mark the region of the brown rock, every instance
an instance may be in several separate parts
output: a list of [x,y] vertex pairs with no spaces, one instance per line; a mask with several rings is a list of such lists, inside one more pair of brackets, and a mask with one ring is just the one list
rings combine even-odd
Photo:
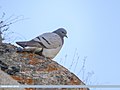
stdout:
[[[85,85],[81,80],[67,69],[62,66],[56,62],[52,60],[48,59],[45,58],[36,54],[28,52],[17,52],[17,47],[14,46],[10,44],[5,44],[1,46],[0,47],[0,60],[4,63],[8,65],[8,68],[3,71],[11,75],[12,78],[21,84],[30,85]],[[51,90],[89,90],[87,89],[48,89]],[[31,88],[25,90],[48,90],[47,88],[45,89],[29,89]]]
[[[0,68],[0,85],[20,85],[20,83],[19,83],[15,80],[9,75],[6,73],[2,71],[1,70]],[[4,89],[6,88],[0,88],[0,90],[23,90],[25,89],[20,89],[12,88],[6,89],[8,88]]]

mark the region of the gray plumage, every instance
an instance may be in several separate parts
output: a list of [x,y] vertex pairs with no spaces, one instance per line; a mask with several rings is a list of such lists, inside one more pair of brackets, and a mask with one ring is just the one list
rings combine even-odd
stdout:
[[60,28],[52,32],[44,33],[41,35],[40,35],[37,37],[29,41],[16,42],[17,44],[24,48],[29,47],[29,49],[34,50],[34,52],[41,52],[43,56],[44,56],[51,59],[55,57],[62,47],[64,43],[64,37],[67,37],[67,32],[64,28]]

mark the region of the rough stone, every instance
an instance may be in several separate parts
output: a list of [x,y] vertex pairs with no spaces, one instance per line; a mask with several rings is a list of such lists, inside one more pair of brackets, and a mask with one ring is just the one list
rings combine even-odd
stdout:
[[[13,78],[16,82],[16,83],[24,85],[85,85],[77,76],[72,73],[67,69],[62,66],[56,62],[52,60],[48,59],[45,58],[36,54],[29,52],[18,52],[17,49],[19,49],[15,46],[10,44],[2,44],[0,47],[0,66],[3,71],[7,74],[10,74],[6,76],[8,76]],[[24,90],[90,90],[88,89],[55,89],[38,89],[36,88],[32,89],[28,88]],[[3,64],[5,68],[3,69],[2,69],[1,65],[2,67]],[[4,84],[7,84],[7,82],[4,82]],[[1,77],[3,77],[2,75]]]

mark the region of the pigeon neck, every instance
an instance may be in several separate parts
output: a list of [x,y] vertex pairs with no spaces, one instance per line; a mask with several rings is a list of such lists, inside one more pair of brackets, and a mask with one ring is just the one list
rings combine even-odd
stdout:
[[61,40],[62,40],[62,44],[64,44],[64,38],[63,40],[64,37],[60,35],[59,35],[56,31],[52,32],[60,36]]

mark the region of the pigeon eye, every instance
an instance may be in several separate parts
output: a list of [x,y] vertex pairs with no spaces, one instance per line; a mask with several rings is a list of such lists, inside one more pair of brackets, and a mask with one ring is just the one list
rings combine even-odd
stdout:
[[63,30],[62,33],[64,33]]

